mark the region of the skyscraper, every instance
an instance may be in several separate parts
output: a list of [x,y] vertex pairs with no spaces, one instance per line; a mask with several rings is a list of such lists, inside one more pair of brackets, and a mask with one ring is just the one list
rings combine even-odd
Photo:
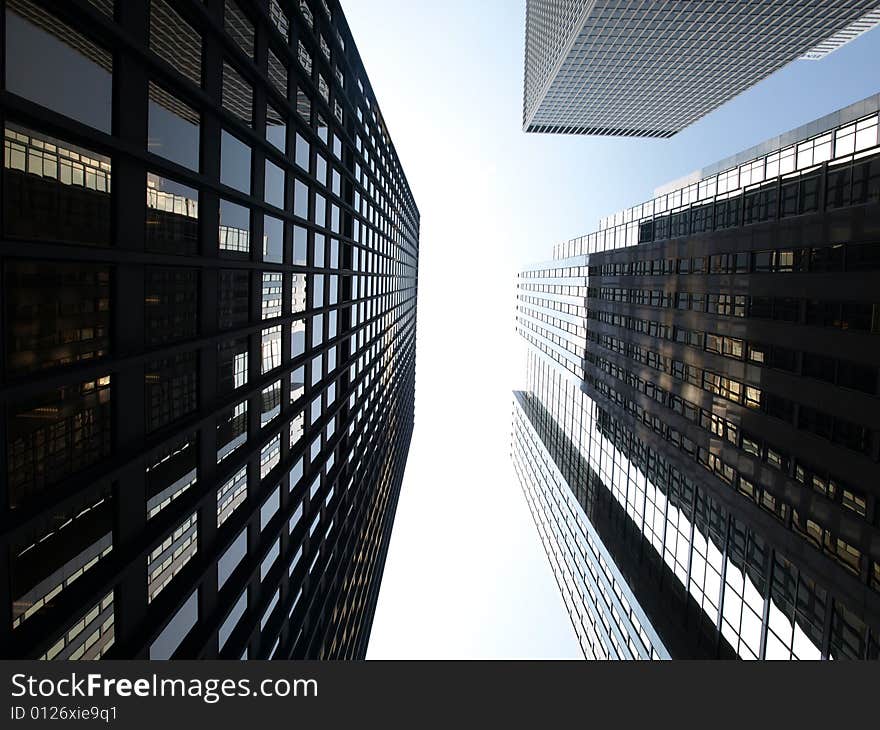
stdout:
[[731,657],[737,658],[880,658],[880,407],[880,148],[877,95],[705,169],[646,202],[603,220],[597,232],[556,246],[553,260],[530,267],[518,276],[517,326],[528,351],[528,387],[514,394],[512,458],[585,656],[602,658]]
[[528,132],[657,137],[669,137],[798,57],[818,59],[880,22],[880,4],[875,0],[810,0],[801,3],[788,0],[753,0],[745,3],[722,0],[665,0],[658,2],[620,0],[527,0],[525,51],[523,129]]
[[342,11],[336,0],[117,0],[6,0],[3,80],[2,348],[0,398],[2,548],[0,646],[4,657],[357,658],[365,654],[413,425],[419,213]]

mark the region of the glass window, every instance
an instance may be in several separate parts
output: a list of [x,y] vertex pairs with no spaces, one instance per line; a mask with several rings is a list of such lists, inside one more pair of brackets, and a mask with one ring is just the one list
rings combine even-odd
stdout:
[[306,305],[306,275],[301,273],[291,273],[292,295],[290,313],[294,314],[305,311]]
[[307,123],[311,123],[311,101],[308,95],[299,87],[297,90],[297,99],[296,108],[298,113]]
[[261,361],[261,373],[265,374],[281,365],[281,326],[278,325],[262,330]]
[[272,105],[267,105],[266,116],[266,139],[278,149],[282,152],[286,152],[286,140],[287,128],[285,119]]
[[174,577],[189,561],[197,551],[198,539],[198,528],[197,513],[193,513],[179,525],[158,545],[152,550],[147,559],[147,575],[148,603],[152,602]]
[[146,502],[147,519],[151,519],[174,500],[197,482],[198,464],[197,433],[192,433],[179,440],[165,446],[151,457],[145,471],[147,504]]
[[304,320],[297,320],[291,324],[291,358],[299,357],[305,353],[305,324]]
[[150,0],[150,36],[149,40],[150,50],[192,81],[196,86],[201,86],[202,39],[200,35],[171,6],[166,0]]
[[305,386],[305,367],[300,367],[291,373],[290,378],[290,402],[293,403],[300,398],[304,394]]
[[261,428],[270,422],[280,414],[281,392],[281,381],[279,380],[271,384],[266,388],[261,391]]
[[193,269],[171,268],[148,268],[145,272],[145,337],[147,345],[156,345],[196,336],[198,328],[198,312],[199,272]]
[[147,173],[147,205],[145,239],[145,249],[154,252],[181,255],[198,255],[198,229],[199,211],[197,190],[153,173]]
[[14,238],[36,239],[106,246],[111,244],[111,158],[25,128],[7,124],[5,128],[4,153],[4,227],[7,235]]
[[217,417],[218,418],[216,430],[217,435],[218,463],[247,441],[248,419],[248,401],[243,401]]
[[111,552],[113,547],[113,524],[114,504],[111,490],[108,484],[97,493],[76,500],[62,509],[54,508],[39,518],[13,542],[10,554],[10,571],[12,598],[12,628],[16,629],[35,614],[52,605],[59,594]]
[[299,217],[304,219],[308,219],[308,186],[296,177],[294,183],[294,214]]
[[224,61],[222,72],[222,105],[224,109],[238,118],[248,126],[253,127],[253,87],[228,63]]
[[247,588],[245,588],[221,626],[218,633],[218,639],[219,649],[221,650],[244,614],[247,608]]
[[6,90],[107,133],[111,133],[112,87],[113,62],[111,54],[42,8],[26,0],[9,0],[6,4],[6,52],[5,56]]
[[262,320],[271,319],[282,315],[282,274],[279,272],[263,272],[262,277],[262,308]]
[[312,308],[319,309],[324,306],[324,275],[312,275]]
[[199,170],[200,117],[197,111],[182,102],[158,85],[151,81],[149,85],[149,126],[147,147],[148,151],[195,171]]
[[26,262],[10,259],[6,265],[5,285],[6,295],[6,373],[11,376],[28,374],[43,369],[101,357],[108,353],[110,342],[110,269],[104,265]]
[[195,590],[188,598],[151,645],[149,651],[149,660],[163,660],[170,659],[182,641],[197,622],[199,613],[198,590]]
[[[271,519],[278,511],[280,504],[280,488],[276,487],[261,507],[260,516],[260,529],[263,530]],[[268,446],[272,446],[271,442]]]
[[310,170],[310,146],[307,140],[298,133],[296,133],[295,161],[297,165],[307,172]]
[[249,354],[248,337],[223,341],[218,344],[218,373],[217,386],[218,394],[224,394],[232,391],[246,384],[248,380],[248,360]]
[[218,590],[220,589],[247,553],[247,529],[241,531],[234,541],[221,557],[218,563]]
[[226,0],[224,12],[224,28],[226,32],[241,48],[249,58],[253,58],[254,54],[254,29],[253,25],[241,9],[237,3],[232,0]]
[[225,130],[221,130],[221,168],[220,179],[222,183],[248,195],[251,190],[251,148],[236,137]]
[[265,164],[265,182],[264,199],[268,203],[282,209],[284,208],[284,188],[285,182],[284,171],[278,166],[266,159]]
[[112,448],[111,397],[111,378],[107,376],[98,379],[56,388],[40,395],[9,405],[7,411],[7,481],[10,507],[16,507],[26,502],[31,496],[44,490],[72,474],[93,464],[110,455]]
[[250,291],[250,277],[248,271],[236,270],[221,270],[219,276],[219,288],[218,292],[219,328],[226,329],[242,326],[248,323],[249,319]]
[[149,434],[171,423],[196,410],[198,389],[197,352],[188,352],[146,363],[145,374],[146,429]]
[[323,268],[325,265],[325,239],[324,235],[316,233],[314,236],[313,255],[313,267]]
[[322,227],[326,227],[326,202],[324,197],[316,192],[315,199],[315,208],[313,222]]
[[308,233],[306,229],[299,226],[294,226],[293,257],[292,264],[305,266],[307,263],[307,237]]
[[251,233],[250,216],[250,210],[243,206],[221,198],[219,208],[220,217],[219,226],[219,247],[221,251],[247,254],[250,250],[250,237]]
[[284,223],[279,219],[268,215],[264,215],[264,234],[263,257],[263,262],[279,263],[283,263],[284,237]]
[[217,527],[219,528],[246,499],[247,495],[247,464],[239,470],[217,490]]
[[281,96],[287,99],[288,72],[286,67],[271,49],[268,54],[268,72],[269,80]]

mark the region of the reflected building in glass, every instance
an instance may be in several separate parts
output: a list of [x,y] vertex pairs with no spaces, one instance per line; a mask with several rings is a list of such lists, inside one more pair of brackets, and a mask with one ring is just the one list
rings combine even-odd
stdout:
[[4,62],[0,354],[0,499],[2,545],[0,646],[4,657],[42,658],[362,658],[365,654],[413,425],[419,213],[337,0],[237,2],[233,0],[5,0]]
[[880,23],[880,8],[875,0],[751,0],[747,2],[723,2],[716,0],[666,0],[662,2],[634,2],[628,0],[526,0],[523,126],[525,132],[623,136],[669,137],[797,58],[818,60]]
[[880,315],[880,96],[874,96],[666,186],[651,200],[600,221],[599,231],[556,246],[553,260],[527,268],[517,279],[517,329],[527,344],[527,386],[513,397],[513,463],[586,658],[731,658],[768,659],[877,658],[880,654]]

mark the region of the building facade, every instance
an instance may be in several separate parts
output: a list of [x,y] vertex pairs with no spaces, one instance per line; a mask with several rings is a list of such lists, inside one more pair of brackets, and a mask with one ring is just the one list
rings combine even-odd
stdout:
[[514,394],[512,458],[517,473],[586,657],[608,658],[880,658],[880,407],[880,140],[878,130],[879,95],[783,136],[783,147],[768,145],[639,205],[603,220],[598,231],[555,247],[555,259],[529,268],[518,276],[517,329],[528,346],[527,388]]
[[629,136],[669,137],[798,57],[818,59],[880,23],[880,4],[875,0],[811,0],[795,3],[784,0],[756,0],[749,2],[674,0],[647,2],[633,0],[526,0],[523,129],[528,132]]
[[8,0],[3,2],[4,28],[2,219],[2,354],[0,358],[0,503],[3,567],[0,573],[0,653],[7,658],[363,658],[366,650],[413,425],[419,213],[338,0]]

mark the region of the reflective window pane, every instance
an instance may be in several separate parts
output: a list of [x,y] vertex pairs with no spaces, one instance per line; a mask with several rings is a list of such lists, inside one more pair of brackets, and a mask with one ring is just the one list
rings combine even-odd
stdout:
[[168,159],[192,170],[199,170],[200,117],[196,111],[151,81],[149,85],[149,116],[148,151]]
[[112,57],[110,53],[29,0],[8,0],[5,18],[6,53],[5,58],[6,90],[107,133],[111,133],[112,85]]

